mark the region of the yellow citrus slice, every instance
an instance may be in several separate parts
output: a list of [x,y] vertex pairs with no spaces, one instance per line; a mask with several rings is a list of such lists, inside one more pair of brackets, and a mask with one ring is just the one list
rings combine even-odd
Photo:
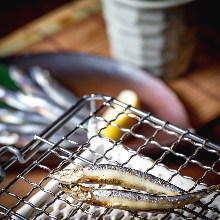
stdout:
[[[137,124],[137,119],[128,116],[127,114],[132,114],[131,110],[126,110],[122,107],[114,105],[113,106],[114,108],[110,107],[106,110],[102,116],[107,122],[114,120],[112,123],[117,124],[119,127],[124,128],[130,129],[136,122]],[[134,91],[130,90],[124,90],[119,93],[119,94],[116,99],[124,103],[136,108],[140,108],[140,102],[137,95]],[[100,128],[107,127],[102,130],[101,129],[101,134],[110,138],[116,141],[120,139],[124,133],[122,130],[115,126],[108,124],[105,122],[101,122],[100,124]]]

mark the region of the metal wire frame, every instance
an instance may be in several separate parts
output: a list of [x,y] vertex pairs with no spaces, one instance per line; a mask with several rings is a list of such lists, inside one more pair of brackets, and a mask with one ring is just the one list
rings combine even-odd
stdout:
[[[43,186],[48,180],[47,176],[38,183],[32,181],[24,176],[36,167],[44,170],[49,173],[62,168],[66,163],[74,163],[75,158],[87,164],[92,164],[97,163],[104,158],[111,163],[116,163],[123,166],[127,164],[137,155],[141,158],[146,158],[140,152],[147,144],[152,143],[158,146],[163,152],[160,156],[152,161],[152,166],[145,171],[148,172],[154,169],[157,165],[162,163],[165,157],[170,154],[174,155],[185,160],[185,162],[179,166],[178,170],[172,170],[173,173],[168,180],[169,182],[178,175],[183,176],[181,171],[190,163],[195,164],[205,170],[203,176],[196,180],[191,177],[183,177],[187,179],[193,180],[194,184],[188,191],[195,189],[200,183],[204,184],[203,181],[210,172],[214,173],[219,176],[220,172],[216,168],[220,161],[220,146],[204,138],[198,136],[190,132],[179,128],[165,121],[159,119],[150,114],[134,108],[123,103],[111,97],[103,95],[88,95],[83,97],[80,101],[52,124],[44,131],[40,135],[35,137],[25,148],[19,151],[11,146],[0,148],[0,156],[7,151],[9,151],[15,154],[7,163],[1,165],[1,172],[2,180],[4,179],[5,171],[17,160],[21,163],[25,163],[37,152],[44,143],[51,147],[38,158],[3,189],[1,190],[0,197],[4,194],[16,198],[18,202],[12,207],[6,207],[0,204],[0,214],[5,217],[17,216],[21,219],[27,219],[16,211],[21,204],[27,204],[39,213],[35,215],[34,219],[44,214],[51,218],[59,219],[51,214],[46,210],[58,200],[65,201],[69,206],[73,207],[73,211],[68,215],[71,219],[79,210],[84,213],[96,219],[101,219],[112,210],[107,209],[102,213],[97,215],[85,208],[83,203],[79,203],[73,204],[62,197],[62,193],[54,193],[50,190],[46,190]],[[107,125],[117,126],[126,133],[117,141],[113,141],[106,137],[101,138],[112,143],[112,147],[103,153],[95,152],[88,147],[92,139],[96,137],[101,137],[100,133],[103,128],[96,133],[92,133],[92,136],[84,143],[77,143],[73,140],[70,140],[71,135],[79,129],[83,130],[87,133],[91,132],[85,125],[93,116],[99,120],[104,120],[99,114],[103,108],[110,107],[116,110],[116,106],[120,106],[123,110],[118,112],[116,118],[110,121],[106,121]],[[91,111],[90,115],[71,131],[55,143],[49,141],[49,137],[53,134],[73,117],[82,107],[90,103]],[[173,210],[162,217],[162,219],[169,218],[170,214],[176,214],[185,219],[190,217],[184,213],[190,213],[194,218],[209,219],[205,213],[210,210],[220,216],[220,212],[217,208],[209,207],[213,203],[219,194],[215,194],[211,200],[207,204],[203,204],[199,211],[186,207],[181,210]],[[37,189],[51,195],[53,199],[42,207],[38,207],[27,200]],[[119,163],[118,161],[108,157],[108,153],[119,144],[127,151],[130,152],[130,156],[123,163]],[[22,198],[14,193],[10,192],[10,188],[18,182],[18,180],[23,180],[33,188],[24,196]],[[138,122],[129,129],[119,127],[114,121],[120,114],[126,114],[130,117],[135,117]],[[129,148],[121,144],[127,135],[131,135],[144,141],[135,152]],[[177,138],[170,146],[164,146],[154,140],[157,134],[162,131]],[[208,153],[216,155],[216,159],[211,166],[203,164],[195,158],[202,149]],[[183,153],[175,151],[175,147],[183,141],[185,141],[195,146],[194,152],[188,156]],[[145,137],[144,135],[136,133],[136,128],[142,124],[146,124],[156,129],[151,137]],[[62,160],[53,170],[48,166],[41,163],[51,154]],[[71,144],[77,144],[78,146],[74,152],[59,146],[65,141]],[[94,161],[80,156],[82,151],[88,151],[96,157]],[[145,219],[146,217],[139,214],[130,212],[130,216],[134,218]],[[96,102],[101,101],[102,103],[97,109]]]

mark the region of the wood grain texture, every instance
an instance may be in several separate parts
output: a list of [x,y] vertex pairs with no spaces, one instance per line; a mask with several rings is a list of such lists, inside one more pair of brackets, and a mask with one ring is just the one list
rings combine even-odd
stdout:
[[13,32],[7,36],[0,40],[0,57],[11,55],[41,40],[48,36],[50,36],[58,32],[68,26],[77,22],[85,19],[98,11],[100,11],[101,7],[100,0],[83,0],[81,1],[75,1],[65,4],[57,9],[56,9],[41,17],[29,23],[23,27]]
[[175,80],[169,83],[169,85],[176,93],[180,98],[185,105],[186,108],[189,113],[190,120],[194,128],[197,128],[202,126],[216,118],[220,115],[220,74],[220,64],[215,66],[209,66],[203,69],[200,69],[195,71],[180,79]]

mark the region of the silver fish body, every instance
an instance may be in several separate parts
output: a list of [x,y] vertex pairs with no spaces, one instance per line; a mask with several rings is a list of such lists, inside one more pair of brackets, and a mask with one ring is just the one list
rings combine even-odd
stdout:
[[28,123],[20,125],[21,124],[9,124],[0,122],[0,130],[3,131],[3,130],[7,131],[11,133],[15,133],[30,134],[38,134],[44,130],[47,126],[42,124]]
[[50,122],[50,121],[40,115],[36,113],[31,113],[22,111],[3,108],[0,108],[0,122],[2,122],[12,124],[23,124],[28,123],[45,124],[49,124]]
[[[65,109],[68,109],[75,104],[79,99],[75,94],[67,89],[63,86],[54,78],[52,76],[48,70],[41,69],[40,67],[36,66],[37,67],[32,67],[30,70],[30,74],[32,78],[42,89],[56,104]],[[77,117],[81,118],[85,118],[85,116],[88,116],[89,110],[85,108],[84,108],[79,112],[77,113]]]
[[72,103],[79,100],[77,96],[76,96],[65,88],[53,78],[48,70],[44,70],[39,67],[36,66],[31,68],[30,71],[31,76],[36,83],[42,88],[44,92],[50,96],[56,103],[66,109],[70,108],[72,105]]
[[140,211],[148,211],[160,213],[166,212],[172,209],[176,209],[183,208],[185,205],[193,203],[207,196],[216,190],[220,190],[220,185],[214,186],[195,192],[189,193],[173,196],[159,196],[141,193],[130,191],[125,190],[109,189],[96,189],[92,187],[86,187],[78,185],[72,184],[64,184],[60,183],[60,189],[70,196],[79,201],[84,202],[88,204],[106,207],[126,210],[139,212]]
[[106,164],[100,164],[92,166],[84,167],[79,167],[75,169],[63,170],[53,173],[49,176],[59,181],[66,184],[77,183],[87,183],[102,184],[115,185],[127,188],[145,191],[151,193],[158,194],[173,195],[177,195],[185,191],[176,186],[162,179],[150,174],[136,170],[130,168],[112,165]]
[[28,105],[24,103],[20,100],[19,95],[22,93],[18,92],[15,92],[7,89],[1,86],[0,87],[0,101],[16,109],[17,109],[24,111],[31,112],[35,111]]
[[10,66],[9,65],[8,70],[9,75],[11,78],[20,89],[22,89],[23,92],[28,95],[33,95],[39,97],[45,97],[44,93],[38,88],[27,74],[21,69],[15,66]]

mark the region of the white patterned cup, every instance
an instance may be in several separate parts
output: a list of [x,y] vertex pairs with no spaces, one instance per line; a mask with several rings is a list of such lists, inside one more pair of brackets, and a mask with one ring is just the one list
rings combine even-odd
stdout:
[[193,13],[193,0],[157,0],[153,1],[143,0],[102,0],[104,16],[106,21],[106,25],[111,47],[112,56],[117,60],[134,64],[148,71],[154,75],[162,78],[166,80],[171,79],[184,73],[187,71],[193,59],[195,49],[196,37],[196,26],[195,17]]

